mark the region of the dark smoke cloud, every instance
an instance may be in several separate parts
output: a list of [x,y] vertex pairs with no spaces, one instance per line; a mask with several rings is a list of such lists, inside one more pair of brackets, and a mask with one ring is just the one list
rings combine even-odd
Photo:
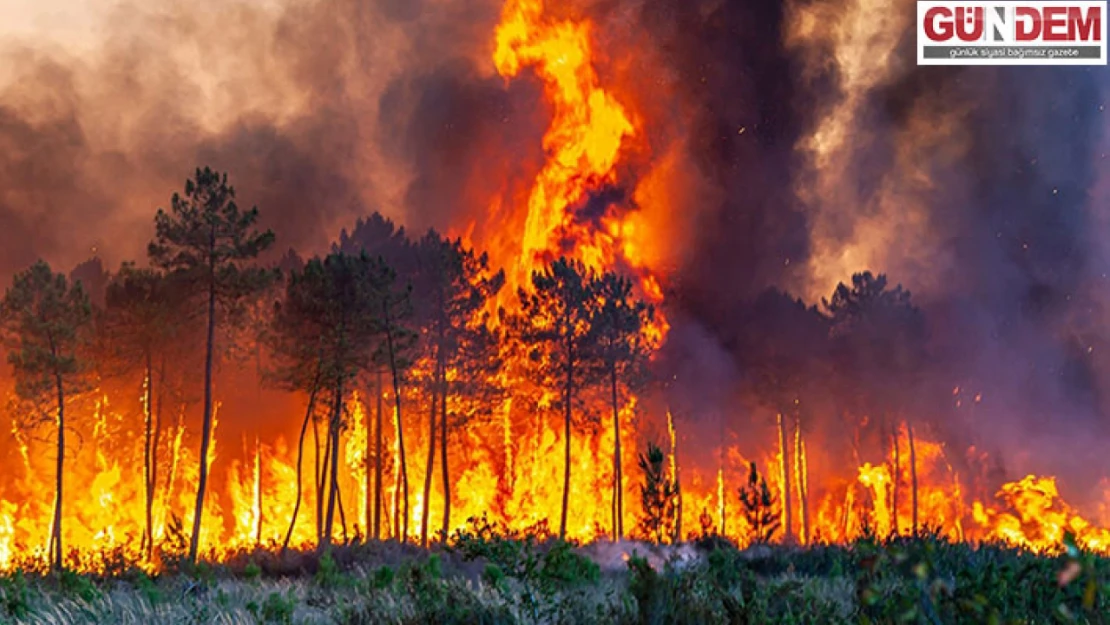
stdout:
[[807,248],[805,220],[793,195],[794,146],[809,126],[819,90],[814,84],[802,84],[796,78],[802,67],[783,47],[786,4],[779,2],[676,2],[668,0],[645,0],[641,18],[679,77],[677,92],[689,121],[688,155],[720,193],[718,203],[700,211],[695,249],[680,272],[683,305],[715,326],[724,321],[738,301],[776,283],[793,270],[787,262],[804,260]]
[[[1089,478],[1075,487],[1091,486],[1109,468],[1090,443],[1107,435],[1103,389],[1110,371],[1092,358],[1089,346],[1105,344],[1105,317],[1093,314],[1091,287],[1105,290],[1105,264],[1090,266],[1092,244],[1103,233],[1091,219],[1101,208],[1088,197],[1100,173],[1094,168],[1105,121],[1101,105],[1107,76],[1104,69],[994,68],[917,68],[914,62],[914,36],[908,27],[891,60],[892,73],[864,93],[844,182],[858,202],[847,206],[833,198],[802,207],[792,194],[810,175],[794,148],[844,93],[833,50],[811,47],[808,52],[825,63],[815,68],[797,48],[787,48],[788,26],[782,2],[688,2],[646,1],[643,19],[681,70],[695,138],[688,154],[722,191],[721,201],[701,214],[695,253],[679,274],[675,304],[678,323],[694,323],[725,339],[736,334],[735,320],[755,292],[770,285],[793,287],[811,249],[812,218],[819,214],[836,227],[824,232],[832,248],[849,246],[861,220],[874,216],[891,183],[908,189],[906,211],[919,210],[925,215],[920,231],[884,231],[891,239],[878,244],[890,266],[852,267],[886,272],[915,292],[931,321],[938,370],[925,373],[937,390],[965,384],[988,399],[972,422],[958,423],[941,411],[951,439],[984,441],[1006,451],[1017,471],[1048,471]],[[910,173],[926,173],[934,185],[923,191],[912,187]],[[913,154],[914,172],[897,163],[899,151]],[[834,14],[849,10],[850,2],[821,4]],[[715,366],[711,355],[693,367],[701,371]],[[678,362],[689,362],[682,344],[674,346]],[[914,6],[906,2],[906,27]]]

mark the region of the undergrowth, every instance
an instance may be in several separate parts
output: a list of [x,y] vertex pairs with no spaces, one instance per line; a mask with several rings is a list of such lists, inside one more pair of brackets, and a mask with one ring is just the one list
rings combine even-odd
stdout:
[[[155,575],[122,561],[111,571],[54,573],[29,566],[0,575],[0,623],[259,623],[283,625],[298,623],[561,623],[674,624],[847,623],[855,624],[1062,623],[1110,623],[1110,561],[1082,552],[1069,538],[1058,555],[1043,556],[996,545],[953,544],[932,534],[881,541],[870,535],[850,546],[774,547],[740,550],[725,540],[704,540],[663,548],[642,543],[596,544],[584,547],[557,539],[542,525],[523,532],[510,532],[483,519],[472,519],[466,528],[430,551],[390,543],[338,546],[322,552],[275,553],[262,550],[215,563],[169,569]],[[620,553],[616,560],[597,557],[604,548]]]

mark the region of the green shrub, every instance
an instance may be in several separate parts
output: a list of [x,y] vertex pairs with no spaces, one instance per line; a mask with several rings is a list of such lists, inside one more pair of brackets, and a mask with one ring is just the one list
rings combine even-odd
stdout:
[[59,587],[67,594],[74,595],[86,602],[90,602],[99,597],[100,593],[96,586],[85,576],[68,569],[63,569],[58,576]]
[[282,625],[291,625],[293,621],[293,617],[296,607],[296,599],[292,591],[284,595],[277,592],[273,592],[268,595],[261,606],[260,613],[260,618],[263,623],[270,623]]
[[13,573],[5,576],[0,576],[0,596],[5,614],[18,620],[30,614],[30,597],[26,578],[21,570],[17,570]]

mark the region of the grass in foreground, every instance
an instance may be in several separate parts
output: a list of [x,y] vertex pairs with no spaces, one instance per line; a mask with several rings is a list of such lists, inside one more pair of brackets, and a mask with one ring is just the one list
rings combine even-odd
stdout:
[[109,575],[43,575],[17,572],[0,577],[0,623],[342,623],[569,623],[661,624],[666,623],[1110,623],[1110,561],[1081,553],[1071,544],[1060,556],[1040,556],[998,546],[973,547],[930,538],[884,542],[864,540],[850,546],[820,546],[803,549],[759,547],[741,551],[721,539],[710,538],[678,546],[658,547],[640,543],[594,544],[582,547],[531,536],[503,536],[486,528],[460,534],[452,547],[428,551],[386,543],[340,547],[320,557],[302,553],[280,557],[264,551],[239,556],[224,564],[150,577],[134,569]]

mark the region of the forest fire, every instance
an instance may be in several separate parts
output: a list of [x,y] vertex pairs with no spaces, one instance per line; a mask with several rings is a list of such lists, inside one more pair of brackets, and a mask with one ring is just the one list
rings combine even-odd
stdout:
[[[587,17],[553,16],[541,0],[507,0],[492,38],[491,62],[506,83],[533,72],[552,116],[543,138],[544,161],[517,207],[491,199],[488,213],[510,211],[523,230],[490,249],[468,239],[474,223],[446,223],[445,233],[415,238],[377,214],[342,234],[328,258],[290,261],[281,278],[220,309],[247,318],[212,331],[224,366],[216,374],[206,466],[211,470],[199,541],[201,554],[218,560],[241,550],[393,538],[426,544],[445,539],[480,517],[518,531],[537,528],[580,541],[662,538],[665,543],[718,534],[745,545],[763,539],[800,544],[845,543],[868,536],[935,534],[956,541],[995,541],[1040,552],[1058,550],[1068,532],[1085,548],[1110,555],[1110,528],[1060,497],[1055,476],[999,477],[950,440],[935,414],[967,396],[917,404],[848,366],[799,364],[775,346],[749,377],[760,387],[729,408],[759,414],[763,427],[710,439],[671,388],[661,363],[675,318],[668,268],[654,265],[644,251],[667,234],[648,231],[632,198],[647,195],[661,182],[629,175],[628,159],[651,159],[644,137],[655,120],[598,70],[594,23]],[[30,397],[17,370],[9,428],[17,453],[7,456],[0,488],[0,571],[47,558],[56,544],[53,493],[62,493],[60,540],[68,566],[96,571],[116,552],[153,569],[187,551],[201,471],[198,330],[182,320],[180,333],[166,332],[151,290],[126,298],[145,278],[130,266],[107,279],[109,294],[80,331],[98,335],[73,349],[73,363],[57,373],[58,404],[48,393]],[[773,299],[770,326],[787,317],[815,327],[831,353],[874,356],[890,370],[919,366],[918,356],[888,345],[887,337],[926,342],[911,330],[919,315],[902,288],[888,289],[884,278],[863,274],[818,308]],[[849,140],[829,124],[856,113],[854,98],[838,106],[803,148],[827,161]],[[20,310],[9,302],[9,347],[14,354],[29,350],[30,340],[17,332],[37,303]],[[658,516],[644,509],[646,482],[654,474],[664,488]],[[809,195],[831,194],[831,169]],[[156,279],[167,279],[180,269],[165,260]],[[159,246],[172,242],[172,228],[159,226]],[[262,249],[228,262],[252,264]],[[183,295],[171,295],[174,308],[193,302]],[[60,434],[73,435],[59,460]],[[662,461],[643,449],[659,444]],[[843,269],[823,264],[818,276]],[[834,426],[816,427],[821,412]],[[352,310],[373,322],[350,321]]]

